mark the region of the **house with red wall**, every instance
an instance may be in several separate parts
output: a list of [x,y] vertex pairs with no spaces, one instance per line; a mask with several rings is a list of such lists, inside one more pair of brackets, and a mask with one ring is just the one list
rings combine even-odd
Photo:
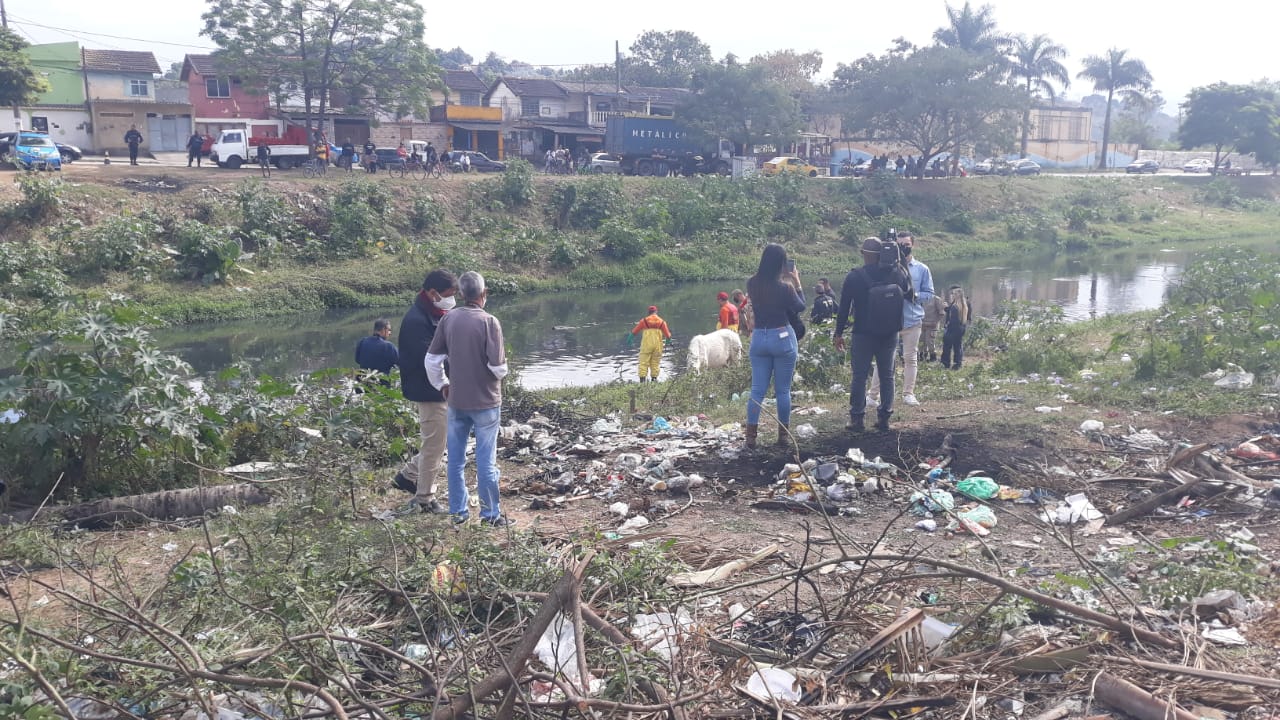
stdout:
[[250,126],[254,136],[274,136],[278,131],[278,122],[270,119],[270,98],[265,93],[255,94],[243,85],[240,78],[219,71],[213,56],[189,54],[185,56],[180,79],[186,83],[194,117],[195,131],[217,138],[221,130]]

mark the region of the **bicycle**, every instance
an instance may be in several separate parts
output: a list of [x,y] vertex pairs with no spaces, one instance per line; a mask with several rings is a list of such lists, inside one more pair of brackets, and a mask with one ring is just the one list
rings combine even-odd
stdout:
[[321,158],[313,158],[302,165],[304,177],[310,178],[317,177],[324,177],[327,172],[327,161]]

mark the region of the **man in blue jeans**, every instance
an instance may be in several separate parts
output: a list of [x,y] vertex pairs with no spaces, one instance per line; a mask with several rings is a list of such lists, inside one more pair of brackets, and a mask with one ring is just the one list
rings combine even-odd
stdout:
[[[513,523],[501,514],[499,499],[499,470],[497,466],[496,449],[501,413],[501,381],[508,373],[500,321],[483,310],[487,297],[484,278],[472,270],[458,278],[458,293],[464,304],[448,312],[440,321],[424,360],[429,382],[440,389],[447,403],[447,467],[449,511],[457,525],[469,519],[468,505],[469,499],[463,474],[468,436],[474,431],[477,484],[481,522],[492,527],[506,527]],[[448,376],[445,371],[446,360],[449,364]]]
[[[893,409],[894,387],[893,366],[898,337],[902,324],[902,310],[899,306],[891,318],[873,318],[870,299],[872,286],[897,284],[905,295],[910,287],[905,272],[896,262],[893,267],[882,266],[879,261],[880,239],[866,238],[862,247],[863,267],[852,270],[846,277],[841,292],[841,302],[834,332],[834,347],[843,353],[845,347],[843,333],[849,317],[853,320],[850,345],[852,379],[850,391],[850,419],[845,428],[854,432],[863,432],[866,409],[866,389],[873,359],[878,369],[881,398],[876,425],[877,430],[887,431]],[[887,324],[891,326],[891,332],[874,333],[872,327]]]

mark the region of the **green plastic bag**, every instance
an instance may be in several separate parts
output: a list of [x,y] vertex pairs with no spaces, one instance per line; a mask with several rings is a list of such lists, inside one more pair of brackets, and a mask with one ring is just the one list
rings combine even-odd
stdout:
[[962,480],[956,484],[956,490],[962,494],[975,499],[984,500],[989,499],[997,495],[999,491],[999,486],[993,479],[980,476],[976,476]]

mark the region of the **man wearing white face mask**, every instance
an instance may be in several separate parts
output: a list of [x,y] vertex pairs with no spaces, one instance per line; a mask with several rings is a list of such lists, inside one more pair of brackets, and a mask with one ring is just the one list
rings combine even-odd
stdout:
[[447,438],[447,407],[441,390],[430,383],[425,370],[424,360],[440,321],[456,303],[457,281],[453,274],[438,268],[426,275],[421,290],[401,321],[398,342],[400,359],[402,392],[405,398],[413,402],[418,412],[421,437],[420,451],[411,458],[395,476],[394,486],[415,495],[410,505],[424,513],[443,514],[449,511],[435,499],[435,485],[443,467],[442,461]]

